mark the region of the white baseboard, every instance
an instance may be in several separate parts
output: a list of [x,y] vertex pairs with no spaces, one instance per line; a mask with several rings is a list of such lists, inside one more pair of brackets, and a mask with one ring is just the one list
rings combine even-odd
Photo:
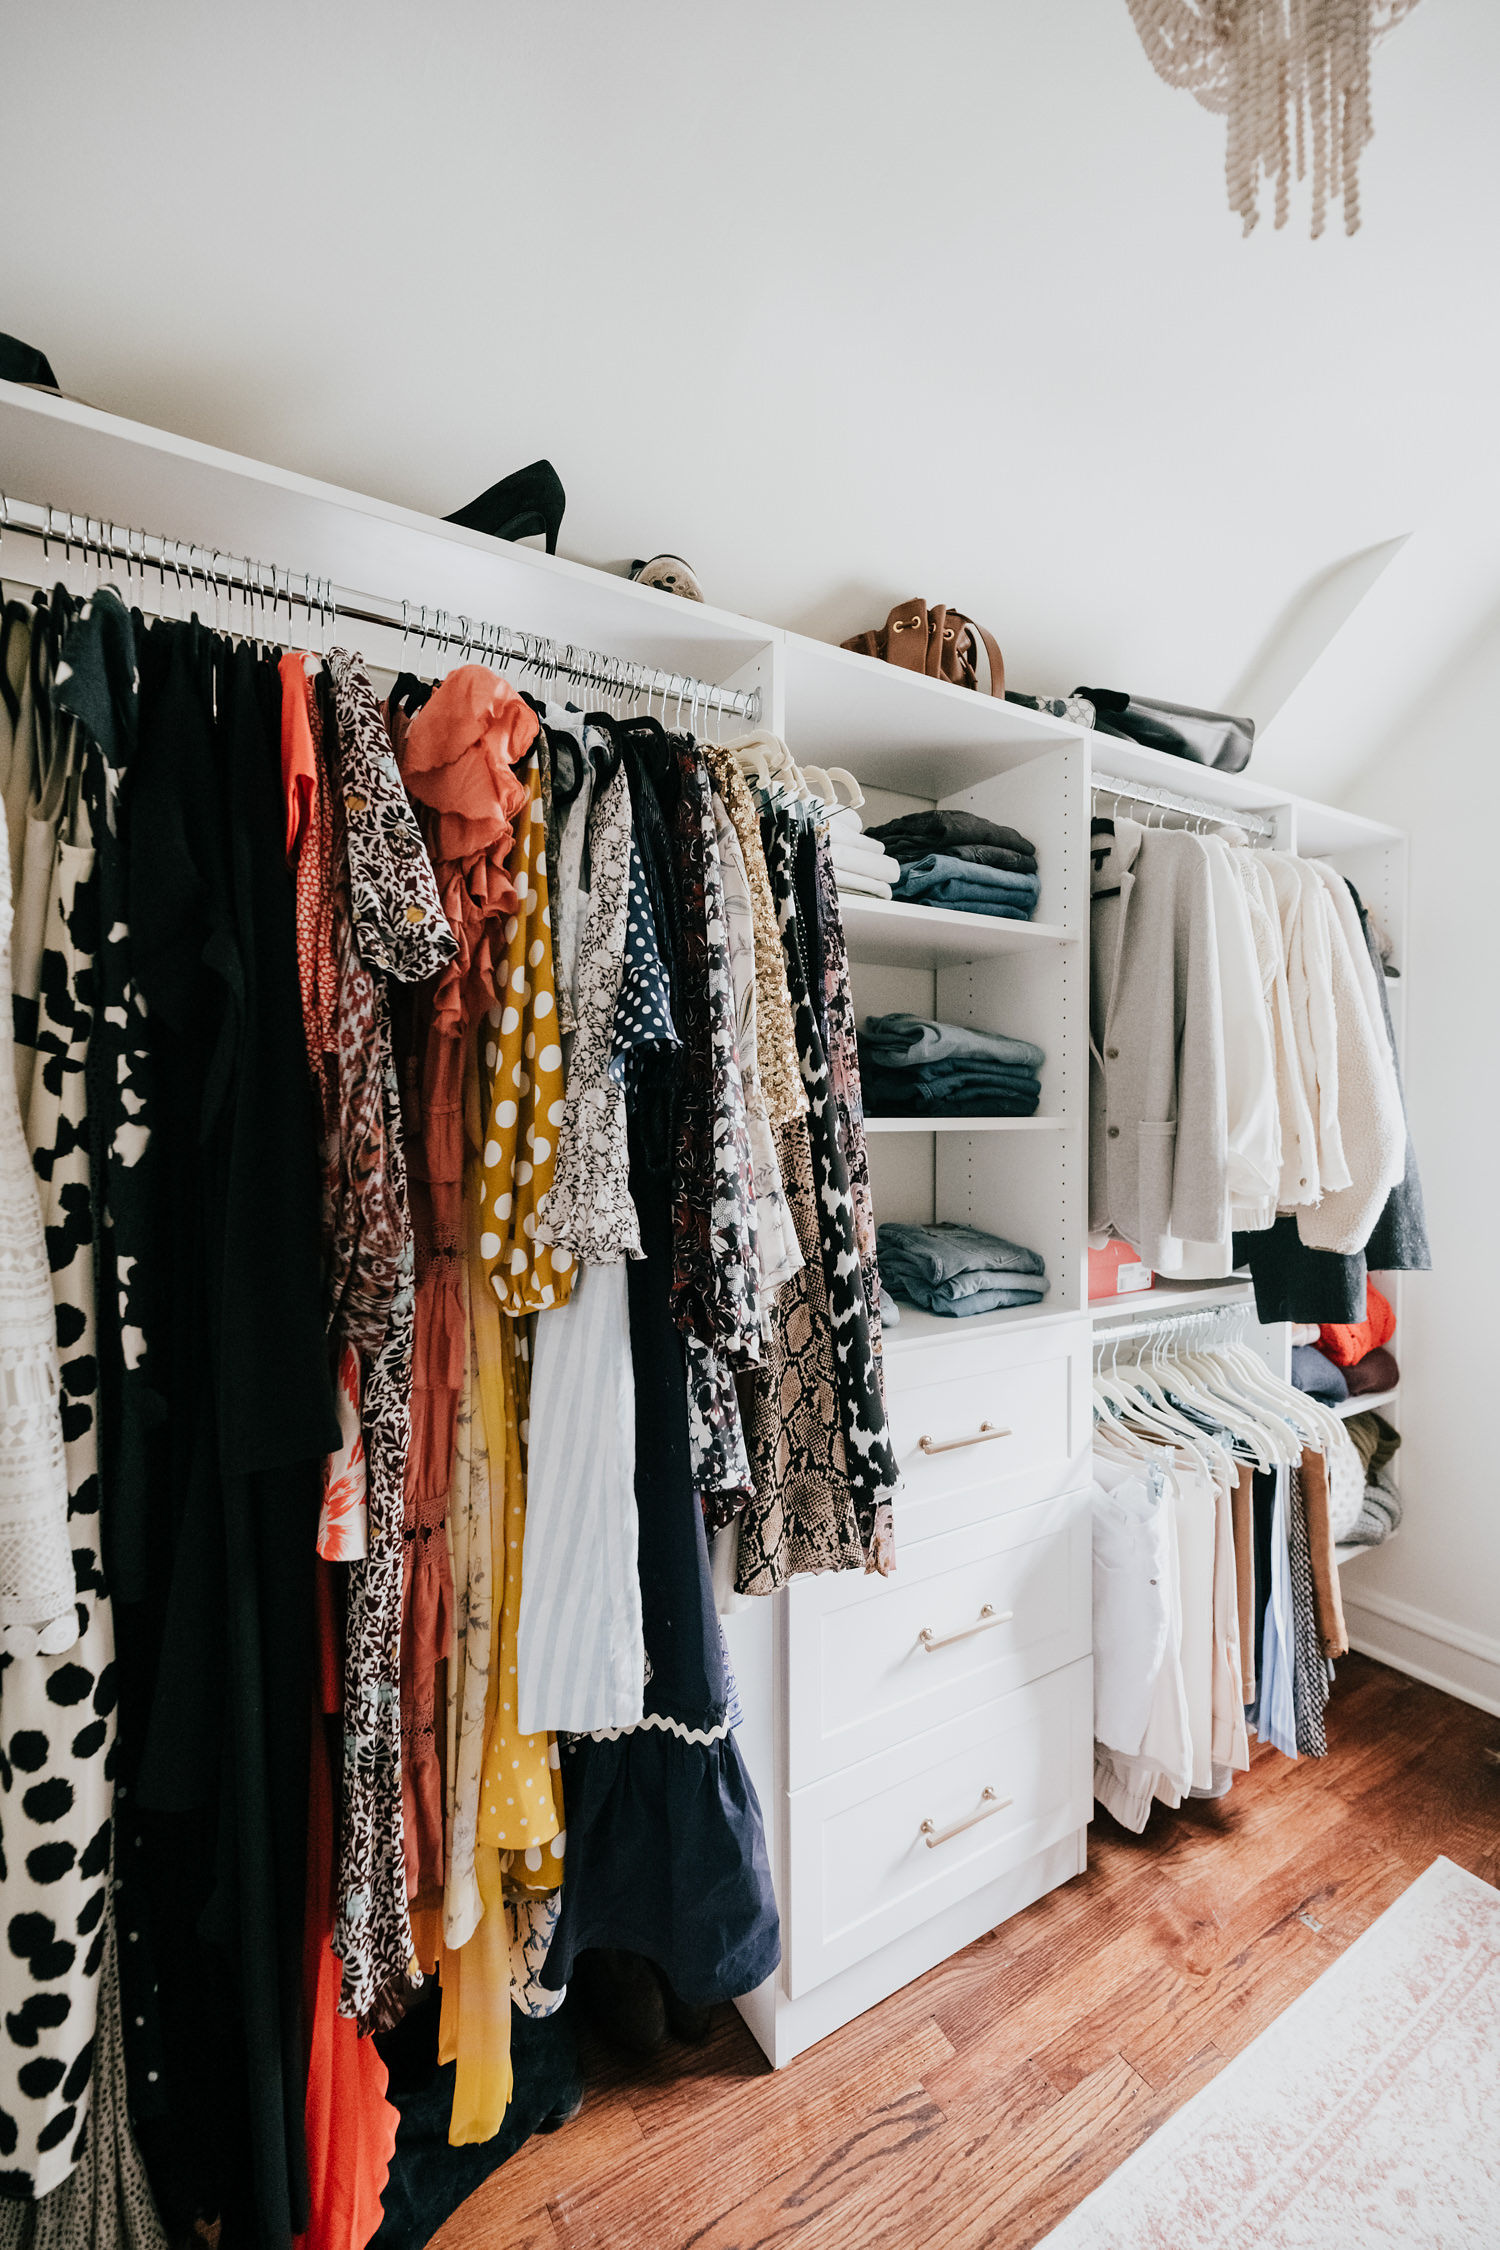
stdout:
[[1500,1637],[1483,1634],[1378,1591],[1361,1595],[1346,1574],[1342,1582],[1343,1608],[1353,1648],[1485,1711],[1500,1716]]

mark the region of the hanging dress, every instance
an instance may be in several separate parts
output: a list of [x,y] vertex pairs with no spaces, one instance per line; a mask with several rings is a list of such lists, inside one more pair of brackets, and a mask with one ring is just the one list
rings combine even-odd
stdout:
[[710,1578],[704,1525],[692,1482],[683,1347],[669,1304],[673,1253],[670,1181],[647,1170],[636,1155],[631,1180],[647,1256],[626,1266],[635,1385],[636,1479],[645,1647],[650,1668],[642,1723],[629,1732],[571,1739],[562,1755],[568,1861],[560,1915],[539,1981],[552,1992],[564,1988],[579,1950],[601,1946],[623,1947],[656,1961],[682,2000],[707,2004],[751,1991],[776,1969],[781,1936],[759,1804],[730,1722],[728,1681]]
[[805,1141],[796,1127],[786,1133],[781,1150],[783,1175],[807,1266],[777,1297],[765,1377],[742,1386],[756,1492],[741,1519],[737,1586],[742,1593],[768,1592],[799,1571],[894,1567],[890,1504],[900,1477],[890,1448],[856,1236],[854,1204],[839,1137],[827,1062],[808,985],[794,872],[795,839],[788,822],[765,823],[767,865],[779,917],[803,1082],[809,1102]]
[[505,926],[505,953],[495,970],[495,997],[481,1031],[484,1075],[489,1089],[482,1156],[480,1256],[487,1281],[503,1311],[516,1315],[566,1302],[575,1263],[572,1251],[537,1239],[538,1211],[553,1182],[558,1138],[565,1112],[561,1033],[556,1010],[543,799],[535,757],[525,769],[529,808],[519,815],[509,868],[518,901]]
[[11,1656],[0,1676],[0,1724],[10,1763],[1,1912],[16,1973],[0,2049],[0,2107],[14,2126],[5,2166],[25,2194],[43,2197],[66,2177],[85,2148],[103,1957],[108,1943],[115,1717],[113,1621],[101,1571],[94,1331],[94,1222],[86,1122],[86,1063],[93,1018],[92,974],[97,938],[94,851],[77,773],[81,739],[66,725],[56,751],[66,764],[66,784],[59,792],[67,824],[56,840],[38,978],[37,1050],[27,1125],[51,1269],[67,1493],[67,1528],[78,1610],[64,1654]]
[[[349,1566],[344,1695],[345,1762],[336,1947],[345,1965],[341,2001],[344,2011],[368,2020],[383,1999],[406,1990],[413,1965],[401,1801],[399,1648],[403,1574],[406,1452],[409,1441],[414,1263],[409,1223],[402,1225],[384,1334],[366,1372],[362,1419],[367,1463],[368,1555]],[[381,1068],[385,1195],[402,1222],[407,1208],[400,1107],[385,979],[421,983],[455,956],[456,947],[365,667],[345,651],[330,656],[339,720],[339,776],[346,827],[351,912],[360,959],[373,976],[373,1052]]]
[[[594,799],[588,838],[590,888],[578,952],[576,1019],[553,1187],[541,1203],[538,1234],[573,1251],[579,1261],[569,1301],[538,1320],[534,1348],[527,1507],[517,1661],[519,1723],[526,1733],[633,1725],[641,1716],[645,1666],[638,1571],[633,1370],[630,1353],[624,1260],[641,1255],[638,1220],[630,1197],[620,1029],[627,943],[632,924],[641,960],[643,889],[633,861],[628,783],[621,769]],[[641,1020],[627,1003],[627,1022]]]
[[509,683],[482,665],[463,665],[448,673],[410,722],[389,707],[403,780],[418,811],[457,952],[432,985],[412,995],[405,1086],[409,1167],[417,1261],[412,1432],[406,1474],[406,1560],[403,1607],[403,1787],[409,1888],[414,1898],[433,1904],[443,1881],[444,1807],[435,1729],[437,1668],[450,1652],[452,1591],[445,1524],[454,1453],[454,1422],[463,1382],[467,1332],[458,1278],[463,1259],[464,1075],[474,1025],[494,1000],[517,894],[510,868],[516,820],[529,810],[529,789],[515,770],[539,736],[537,716]]
[[871,1349],[878,1372],[882,1363],[881,1291],[850,972],[834,868],[826,830],[816,829],[808,840],[816,862],[815,881],[823,967],[823,1013],[828,1028],[827,1060],[838,1138],[848,1171],[855,1235],[864,1287]]

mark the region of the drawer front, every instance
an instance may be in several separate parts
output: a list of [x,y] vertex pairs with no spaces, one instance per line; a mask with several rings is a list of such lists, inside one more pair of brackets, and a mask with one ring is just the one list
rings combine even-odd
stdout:
[[909,1547],[891,1579],[844,1573],[793,1581],[787,1599],[788,1785],[793,1790],[849,1766],[1088,1654],[1091,1640],[1091,1512],[1086,1494],[1032,1505]]
[[1041,1331],[1026,1339],[994,1338],[936,1346],[892,1363],[887,1403],[890,1434],[904,1482],[894,1505],[898,1563],[907,1545],[1087,1484],[1089,1337],[1087,1323]]
[[794,1999],[1087,1824],[1092,1808],[1092,1666],[1087,1657],[861,1765],[788,1795],[787,1980]]

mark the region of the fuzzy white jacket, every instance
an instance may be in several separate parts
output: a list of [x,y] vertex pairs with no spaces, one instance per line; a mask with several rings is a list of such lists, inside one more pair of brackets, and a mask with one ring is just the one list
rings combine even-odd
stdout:
[[1331,964],[1331,991],[1337,1036],[1338,1122],[1349,1184],[1325,1192],[1318,1204],[1298,1210],[1298,1234],[1309,1247],[1349,1254],[1363,1249],[1391,1191],[1405,1176],[1406,1132],[1403,1103],[1368,950],[1346,882],[1324,861],[1304,863],[1323,894]]

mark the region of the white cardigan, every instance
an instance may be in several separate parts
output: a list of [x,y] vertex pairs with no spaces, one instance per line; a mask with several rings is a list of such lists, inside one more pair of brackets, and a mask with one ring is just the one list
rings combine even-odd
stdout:
[[1310,880],[1322,887],[1331,963],[1331,989],[1337,1034],[1338,1116],[1341,1145],[1349,1176],[1345,1187],[1326,1191],[1318,1204],[1298,1212],[1298,1233],[1307,1246],[1347,1254],[1363,1249],[1390,1193],[1405,1175],[1406,1133],[1403,1103],[1368,950],[1346,882],[1324,861],[1304,862]]

